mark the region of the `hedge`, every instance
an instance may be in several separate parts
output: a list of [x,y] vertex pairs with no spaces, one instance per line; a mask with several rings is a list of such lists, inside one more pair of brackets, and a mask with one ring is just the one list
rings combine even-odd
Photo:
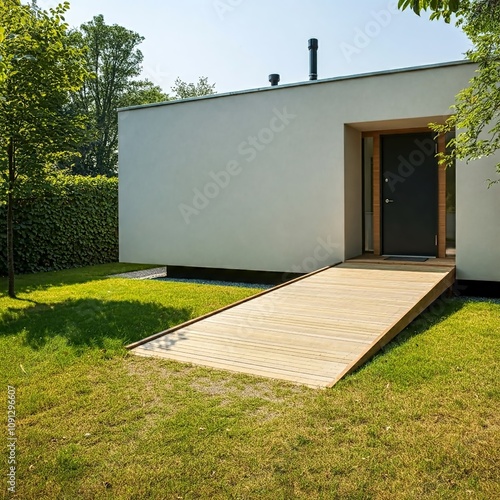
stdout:
[[[72,176],[60,175],[48,181],[45,187],[22,199],[17,200],[14,205],[14,217],[15,273],[21,274],[85,266],[118,261],[118,182],[117,178]],[[0,206],[0,274],[7,275],[7,249],[6,206]]]

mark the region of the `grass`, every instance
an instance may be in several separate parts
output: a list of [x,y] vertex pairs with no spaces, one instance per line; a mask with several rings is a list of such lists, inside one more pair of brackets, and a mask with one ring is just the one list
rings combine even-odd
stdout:
[[[252,294],[258,290],[106,278],[110,274],[129,270],[138,266],[114,265],[19,277],[19,301],[0,295],[0,376],[5,393],[7,384],[17,387],[17,493],[10,498],[33,499],[293,499],[458,499],[499,499],[500,413],[499,369],[500,305],[489,301],[474,302],[461,299],[448,301],[420,322],[414,323],[371,362],[329,390],[314,390],[281,382],[130,355],[123,349],[123,345]],[[9,498],[4,478],[0,497]]]

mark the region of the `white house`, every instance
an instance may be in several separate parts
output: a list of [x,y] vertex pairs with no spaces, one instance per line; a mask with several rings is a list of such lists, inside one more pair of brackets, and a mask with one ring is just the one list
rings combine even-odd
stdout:
[[445,146],[446,137],[435,139],[427,124],[446,121],[456,94],[469,83],[476,67],[465,61],[313,81],[129,108],[119,110],[119,148],[120,260],[124,262],[164,264],[168,266],[279,272],[307,272],[366,253],[397,256],[456,257],[457,278],[465,280],[500,282],[500,187],[488,188],[487,179],[495,176],[495,165],[500,158],[488,158],[446,170],[438,166],[435,154]]

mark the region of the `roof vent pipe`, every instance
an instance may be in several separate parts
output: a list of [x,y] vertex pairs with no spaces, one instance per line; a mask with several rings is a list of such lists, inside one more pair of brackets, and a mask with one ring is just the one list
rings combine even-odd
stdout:
[[270,74],[269,77],[269,81],[271,84],[271,86],[277,86],[280,81],[280,75],[278,74]]
[[319,45],[318,43],[318,39],[312,38],[314,39],[309,39],[308,46],[310,53],[310,80],[313,81],[318,79],[317,60],[317,53]]

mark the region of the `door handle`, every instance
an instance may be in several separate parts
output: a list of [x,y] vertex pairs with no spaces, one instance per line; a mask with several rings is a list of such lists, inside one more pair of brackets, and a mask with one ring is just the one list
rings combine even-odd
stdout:
[[386,198],[385,201],[386,204],[393,203],[394,203],[394,200]]

